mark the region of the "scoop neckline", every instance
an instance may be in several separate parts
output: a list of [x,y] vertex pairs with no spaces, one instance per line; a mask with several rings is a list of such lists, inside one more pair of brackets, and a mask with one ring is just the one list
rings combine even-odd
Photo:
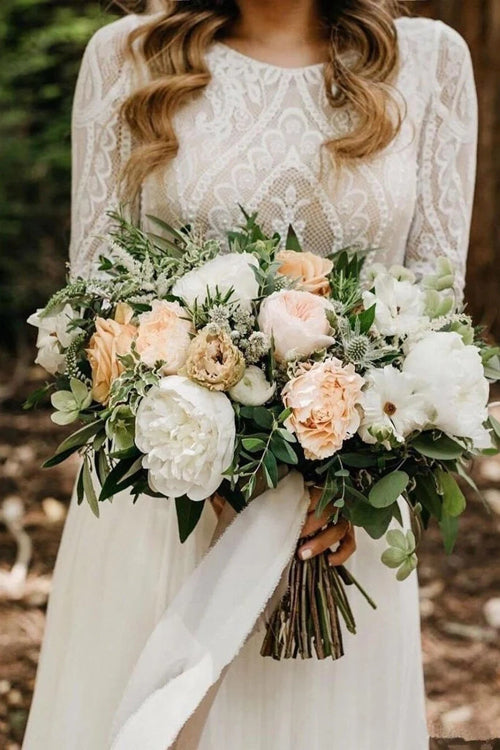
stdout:
[[277,71],[284,74],[299,74],[314,71],[322,71],[327,61],[301,66],[290,67],[275,64],[260,60],[237,50],[221,40],[216,40],[214,44],[229,54],[251,65],[265,69]]

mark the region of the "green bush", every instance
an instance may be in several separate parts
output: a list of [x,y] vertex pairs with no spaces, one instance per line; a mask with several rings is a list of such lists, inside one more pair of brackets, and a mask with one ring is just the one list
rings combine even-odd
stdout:
[[96,29],[113,18],[104,3],[63,0],[1,0],[0,9],[0,326],[0,341],[3,348],[13,352],[28,334],[25,319],[64,279],[69,239],[70,196],[70,122],[73,94],[80,62],[85,44]]

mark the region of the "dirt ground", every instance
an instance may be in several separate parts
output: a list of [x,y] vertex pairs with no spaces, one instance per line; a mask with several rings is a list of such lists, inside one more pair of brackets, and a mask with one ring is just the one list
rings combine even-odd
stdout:
[[[470,505],[463,519],[459,542],[453,556],[445,557],[437,531],[430,531],[419,553],[420,565],[422,636],[430,732],[436,738],[464,738],[469,741],[435,739],[432,749],[500,750],[500,740],[485,742],[500,735],[500,567],[498,563],[500,540],[500,460],[484,459],[473,468],[474,477],[488,498],[490,510],[472,493],[468,493]],[[0,746],[8,750],[19,750],[21,744],[31,698],[52,573],[74,477],[76,462],[69,462],[51,470],[43,470],[39,467],[64,436],[64,430],[52,424],[47,411],[23,412],[19,405],[39,379],[39,371],[34,368],[18,392],[3,404],[0,421]],[[26,581],[22,564],[14,566],[18,552],[14,534],[20,535],[22,553],[26,544],[33,546]]]

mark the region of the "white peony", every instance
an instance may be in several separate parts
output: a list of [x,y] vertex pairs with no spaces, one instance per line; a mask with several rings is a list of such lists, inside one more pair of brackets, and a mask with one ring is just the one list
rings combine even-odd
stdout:
[[403,372],[418,378],[421,383],[421,391],[434,407],[436,414],[432,421],[432,425],[452,437],[471,438],[477,449],[492,446],[488,431],[482,426],[488,416],[487,404],[489,395],[489,386],[486,380],[479,350],[476,346],[464,344],[463,340],[459,334],[454,332],[431,332],[411,347],[403,365]]
[[427,402],[419,391],[419,381],[410,374],[401,372],[389,364],[383,368],[372,368],[365,376],[366,386],[363,392],[361,404],[363,415],[359,431],[361,439],[367,443],[376,443],[380,439],[386,447],[390,448],[391,441],[403,442],[408,435],[415,430],[420,430],[427,425],[433,414],[432,405]]
[[53,375],[65,371],[65,357],[63,350],[67,348],[82,331],[78,328],[68,330],[69,322],[79,316],[68,303],[61,310],[42,317],[43,309],[39,309],[27,319],[28,323],[38,328],[37,345],[38,351],[35,362],[40,365],[49,373]]
[[149,391],[140,404],[136,416],[136,445],[144,454],[143,465],[148,471],[148,480],[152,489],[168,497],[179,497],[185,494],[192,500],[201,501],[213,494],[223,480],[223,473],[232,461],[235,444],[235,425],[234,414],[230,401],[224,393],[208,390],[184,377],[175,375],[165,377]]
[[246,369],[242,378],[229,392],[230,397],[237,402],[247,406],[256,406],[263,405],[271,399],[276,390],[276,383],[270,383],[267,379],[262,369],[254,365],[250,365]]
[[258,259],[250,253],[230,253],[218,256],[198,268],[194,269],[183,276],[174,284],[172,291],[174,295],[186,301],[189,306],[193,305],[196,299],[200,305],[205,301],[208,291],[213,295],[218,287],[219,292],[224,293],[233,287],[234,291],[230,301],[237,301],[244,310],[251,311],[251,301],[257,297],[259,286],[253,268],[258,266]]
[[417,327],[421,326],[425,311],[425,295],[419,286],[406,278],[399,279],[390,273],[383,274],[379,273],[374,280],[374,292],[366,290],[363,294],[363,303],[366,309],[376,304],[374,325],[380,333],[384,336],[404,336],[414,331]]

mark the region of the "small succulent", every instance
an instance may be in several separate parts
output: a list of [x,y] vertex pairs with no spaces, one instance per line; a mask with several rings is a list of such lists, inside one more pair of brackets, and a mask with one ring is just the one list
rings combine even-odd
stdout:
[[398,568],[396,578],[400,581],[405,580],[417,566],[418,560],[416,553],[416,542],[414,533],[410,530],[405,533],[398,529],[394,529],[387,532],[386,537],[389,546],[382,554],[381,559],[384,564],[391,568]]
[[51,397],[52,406],[57,410],[51,416],[52,421],[60,425],[66,425],[71,423],[79,418],[80,412],[89,407],[92,401],[91,393],[85,384],[76,378],[70,378],[70,390],[61,390],[54,393]]

